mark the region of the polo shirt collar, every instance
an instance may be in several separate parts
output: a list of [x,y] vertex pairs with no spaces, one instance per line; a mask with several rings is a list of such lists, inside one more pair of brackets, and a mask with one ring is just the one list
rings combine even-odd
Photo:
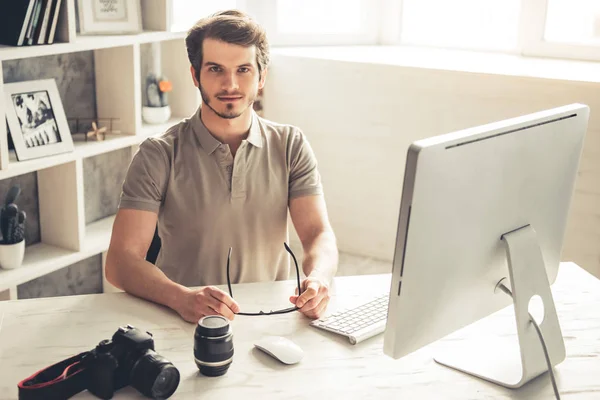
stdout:
[[[193,116],[191,120],[192,122],[192,128],[198,139],[202,148],[206,150],[208,154],[212,154],[222,143],[210,133],[204,124],[201,119],[201,107],[199,107],[197,111]],[[255,147],[262,147],[263,141],[260,126],[260,122],[256,112],[252,109],[252,120],[250,129],[246,140]]]

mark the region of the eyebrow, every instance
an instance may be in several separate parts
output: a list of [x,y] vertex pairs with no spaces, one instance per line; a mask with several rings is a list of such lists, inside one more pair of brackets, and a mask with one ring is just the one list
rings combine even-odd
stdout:
[[[223,67],[223,65],[221,65],[215,62],[209,62],[211,61],[203,63],[206,66],[214,66]],[[244,67],[250,67],[254,66],[250,63],[245,63],[238,66],[237,67],[237,68]]]

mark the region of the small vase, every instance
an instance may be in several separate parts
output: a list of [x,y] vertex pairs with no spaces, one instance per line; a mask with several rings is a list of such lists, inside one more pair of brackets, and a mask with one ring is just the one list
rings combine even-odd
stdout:
[[21,240],[20,242],[13,244],[5,244],[0,241],[0,267],[4,269],[13,269],[17,268],[21,266],[24,258],[25,246],[25,240]]
[[149,124],[160,124],[164,123],[168,121],[171,115],[171,111],[170,106],[158,107],[150,107],[144,106],[142,110],[142,116],[144,121]]

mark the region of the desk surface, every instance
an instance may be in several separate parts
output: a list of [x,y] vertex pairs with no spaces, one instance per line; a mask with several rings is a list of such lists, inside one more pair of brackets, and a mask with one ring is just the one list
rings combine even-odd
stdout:
[[[77,353],[92,349],[100,340],[110,338],[118,326],[128,323],[153,333],[157,351],[175,364],[181,372],[181,382],[172,399],[205,398],[230,399],[244,397],[269,399],[274,398],[292,399],[310,397],[377,399],[385,398],[426,399],[554,399],[548,374],[544,374],[518,390],[505,389],[436,364],[432,358],[436,346],[447,346],[458,340],[467,340],[472,333],[467,329],[396,361],[383,354],[383,334],[353,346],[346,339],[309,326],[308,320],[298,313],[271,316],[249,317],[237,316],[233,324],[235,353],[233,365],[225,376],[210,379],[199,374],[193,360],[193,333],[195,325],[186,323],[170,310],[122,293],[106,294],[0,302],[0,399],[17,399],[17,382],[38,370]],[[562,396],[569,399],[600,399],[600,281],[572,263],[562,263],[557,281],[552,288],[567,350],[567,359],[556,368],[557,381]],[[358,304],[375,294],[388,289],[390,275],[337,277],[333,287],[334,293],[328,312]],[[294,282],[238,284],[233,291],[242,309],[286,307]],[[305,357],[299,364],[288,366],[281,364],[253,347],[253,342],[266,335],[278,335],[290,338],[304,349]],[[507,308],[486,319],[486,323],[494,325],[496,334],[503,335],[512,309]],[[114,399],[142,397],[131,387],[120,390]],[[84,391],[74,398],[96,398]]]

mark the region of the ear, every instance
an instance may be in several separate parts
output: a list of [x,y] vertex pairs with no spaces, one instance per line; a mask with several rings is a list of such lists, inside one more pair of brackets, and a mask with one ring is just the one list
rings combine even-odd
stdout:
[[261,72],[261,75],[259,79],[259,83],[258,88],[261,89],[264,87],[266,81],[266,77],[268,72],[268,69],[265,69],[265,70]]
[[197,87],[199,87],[199,80],[198,82],[196,71],[192,65],[190,65],[190,73],[191,73],[194,84]]

